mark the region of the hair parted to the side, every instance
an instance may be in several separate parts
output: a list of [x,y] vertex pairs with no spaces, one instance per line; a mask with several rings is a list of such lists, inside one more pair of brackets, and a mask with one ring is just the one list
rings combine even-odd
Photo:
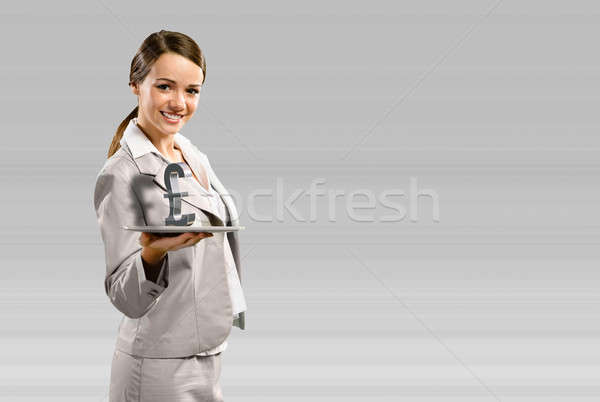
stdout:
[[[206,64],[204,54],[198,45],[191,37],[179,32],[161,30],[161,31],[150,34],[143,42],[133,58],[131,64],[129,79],[129,84],[142,82],[148,74],[152,66],[161,55],[168,52],[175,53],[187,58],[201,68],[203,73],[203,84],[206,78]],[[108,152],[108,159],[120,148],[120,141],[126,128],[131,120],[138,116],[138,107],[137,105],[119,125],[114,136]]]

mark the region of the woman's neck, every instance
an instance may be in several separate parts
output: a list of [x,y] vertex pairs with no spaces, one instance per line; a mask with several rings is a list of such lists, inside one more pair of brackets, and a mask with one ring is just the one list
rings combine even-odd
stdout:
[[140,123],[139,118],[136,122],[137,127],[141,130],[163,156],[170,161],[180,162],[184,160],[182,160],[182,154],[176,146],[174,139],[174,135],[169,134],[165,135],[158,133],[154,133],[149,129],[144,127],[144,122]]

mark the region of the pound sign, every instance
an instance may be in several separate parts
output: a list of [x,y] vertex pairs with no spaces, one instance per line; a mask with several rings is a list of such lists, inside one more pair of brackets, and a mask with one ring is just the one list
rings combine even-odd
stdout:
[[195,221],[195,215],[194,213],[183,215],[181,213],[181,198],[189,195],[188,192],[179,192],[178,179],[181,177],[188,177],[192,175],[192,173],[188,166],[185,163],[181,162],[179,163],[171,163],[165,168],[164,177],[165,184],[168,190],[168,193],[164,194],[164,197],[169,199],[170,212],[165,221],[167,226],[189,226]]

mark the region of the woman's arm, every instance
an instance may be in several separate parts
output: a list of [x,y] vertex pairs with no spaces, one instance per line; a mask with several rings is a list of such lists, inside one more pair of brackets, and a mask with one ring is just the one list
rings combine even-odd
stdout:
[[146,314],[153,305],[157,298],[168,286],[169,262],[168,254],[165,255],[161,266],[163,270],[162,286],[149,280],[153,275],[146,276],[146,272],[159,274],[159,270],[153,268],[154,264],[159,262],[156,255],[150,255],[148,261],[150,266],[146,269],[142,257],[142,246],[138,241],[139,233],[122,229],[120,225],[145,225],[142,208],[131,186],[131,177],[136,174],[133,165],[129,165],[129,161],[122,159],[110,162],[99,174],[96,183],[94,194],[94,203],[104,245],[106,262],[105,291],[114,306],[125,315],[131,318],[138,318]]

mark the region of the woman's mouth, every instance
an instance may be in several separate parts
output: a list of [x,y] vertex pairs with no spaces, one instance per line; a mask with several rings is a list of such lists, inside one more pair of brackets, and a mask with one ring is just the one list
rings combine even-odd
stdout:
[[178,123],[183,116],[178,114],[173,114],[161,111],[160,112],[163,117],[164,117],[167,122],[172,123]]

